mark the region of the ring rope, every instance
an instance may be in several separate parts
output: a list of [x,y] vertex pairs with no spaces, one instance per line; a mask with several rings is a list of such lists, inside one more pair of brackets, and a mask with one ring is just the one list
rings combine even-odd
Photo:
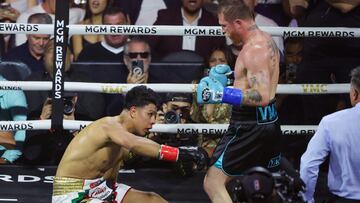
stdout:
[[[230,124],[155,124],[150,131],[153,132],[164,133],[191,134],[195,135],[200,133],[205,134],[220,134],[225,133],[229,125]],[[0,121],[0,131],[28,130],[46,130],[51,128],[51,120],[29,120],[27,121]],[[282,125],[281,128],[283,134],[290,134],[311,133],[315,133],[317,126],[315,125]],[[65,130],[80,130],[84,128],[92,123],[92,121],[67,120],[63,120],[63,126]]]
[[[221,27],[217,26],[179,26],[165,25],[157,26],[123,25],[68,25],[69,31],[69,35],[91,35],[109,34],[114,35],[114,34],[127,35],[151,35],[184,36],[224,36]],[[332,37],[355,38],[360,37],[360,28],[332,27],[284,27],[260,26],[260,29],[274,36],[293,37]],[[54,34],[54,25],[48,24],[36,24],[14,23],[0,23],[0,33],[7,34]]]
[[[277,88],[277,94],[337,94],[348,93],[350,88],[350,83],[340,83],[338,84],[279,84]],[[134,87],[140,84],[133,84],[101,83],[73,82],[64,82],[64,90],[67,91],[92,92],[97,93],[106,93],[113,94],[124,93]],[[0,81],[0,90],[13,90],[36,91],[46,91],[52,89],[52,82],[42,81]],[[176,84],[173,83],[169,84],[143,84],[157,92],[163,93],[170,92],[178,92],[191,93],[196,91],[197,84]]]

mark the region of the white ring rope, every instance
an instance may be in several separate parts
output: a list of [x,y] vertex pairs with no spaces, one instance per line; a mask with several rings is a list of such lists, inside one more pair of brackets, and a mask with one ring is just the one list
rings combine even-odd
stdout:
[[[350,89],[350,83],[345,83],[343,84],[279,84],[277,88],[277,94],[335,94],[348,93]],[[114,94],[126,92],[135,86],[137,86],[140,84],[128,84],[106,83],[97,83],[75,82],[64,82],[64,90],[67,91],[92,92],[101,93],[110,93]],[[35,91],[44,90],[42,91],[52,90],[52,82],[43,81],[39,82],[27,81],[0,81],[0,90],[14,90]],[[197,85],[195,84],[176,84],[173,83],[169,84],[141,84],[153,89],[154,91],[163,93],[170,92],[177,92],[190,93],[195,92]]]
[[[223,34],[221,27],[217,26],[173,26],[169,25],[157,26],[121,25],[68,25],[69,31],[69,35],[91,35],[107,34],[138,35],[157,35],[180,36],[222,36]],[[333,37],[356,38],[360,37],[360,28],[332,27],[283,27],[261,26],[259,28],[273,36],[294,37]],[[0,33],[7,34],[54,34],[54,25],[46,24],[35,24],[13,23],[0,23]]]
[[[220,134],[225,133],[227,129],[229,124],[155,124],[150,131],[153,132],[166,133],[189,134],[195,135],[200,134]],[[51,120],[33,120],[29,121],[0,121],[0,131],[5,131],[28,130],[46,130],[51,128]],[[317,126],[315,125],[282,125],[281,128],[283,134],[290,135],[304,133],[310,134],[316,132]],[[91,121],[63,120],[63,125],[64,129],[69,130],[80,130],[84,128],[88,125],[92,123]]]

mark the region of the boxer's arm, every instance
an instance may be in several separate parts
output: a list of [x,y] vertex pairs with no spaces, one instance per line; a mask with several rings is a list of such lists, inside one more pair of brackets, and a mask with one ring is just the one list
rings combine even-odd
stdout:
[[272,78],[271,71],[273,74],[277,73],[276,68],[278,68],[279,56],[279,51],[274,41],[271,38],[266,45],[262,44],[257,44],[247,47],[245,54],[241,56],[237,62],[245,67],[247,71],[246,75],[247,87],[249,88],[242,89],[243,93],[242,104],[249,106],[264,106],[268,105],[271,99],[271,92],[276,84],[272,84]]
[[137,154],[153,158],[157,158],[159,154],[160,145],[157,143],[149,139],[143,137],[137,136],[127,131],[122,127],[116,127],[118,128],[112,130],[109,134],[111,140],[115,143]]

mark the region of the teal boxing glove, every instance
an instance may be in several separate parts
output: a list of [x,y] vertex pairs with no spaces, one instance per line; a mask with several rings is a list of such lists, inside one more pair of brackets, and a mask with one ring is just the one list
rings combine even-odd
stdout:
[[197,90],[197,102],[200,103],[205,103],[212,104],[221,103],[222,101],[222,97],[224,86],[217,80],[209,77],[209,76],[203,78],[198,85]]
[[223,64],[218,64],[210,69],[209,73],[209,77],[218,80],[224,87],[228,85],[229,85],[230,80],[229,82],[228,76],[232,73],[230,66]]
[[222,103],[227,103],[233,105],[241,105],[243,97],[243,95],[242,90],[234,88],[226,87],[224,88],[222,84],[218,81],[214,79],[209,77],[206,77],[202,79],[198,85],[197,90],[197,103],[213,104]]
[[12,163],[16,160],[22,155],[21,151],[17,150],[6,150],[1,157],[7,161],[11,163]]

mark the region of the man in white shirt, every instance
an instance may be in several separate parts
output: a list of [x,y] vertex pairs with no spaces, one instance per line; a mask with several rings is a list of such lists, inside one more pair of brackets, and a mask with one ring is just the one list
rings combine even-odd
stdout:
[[[28,17],[33,14],[36,13],[45,13],[49,14],[52,18],[54,23],[55,21],[55,10],[56,0],[44,0],[43,3],[37,5],[29,9],[21,14],[18,18],[16,22],[17,23],[27,23]],[[83,20],[84,16],[85,16],[85,12],[83,9],[77,8],[70,8],[69,13],[69,24],[75,24]],[[24,34],[16,34],[16,36],[15,40],[16,46],[18,46],[22,44],[26,41],[26,35]]]
[[360,151],[358,146],[360,142],[360,127],[359,123],[360,119],[360,66],[352,70],[351,76],[350,100],[353,107],[348,109],[342,110],[326,116],[322,119],[315,134],[309,142],[307,149],[301,158],[300,173],[302,180],[305,182],[307,190],[304,196],[306,201],[310,202],[314,202],[314,193],[319,171],[319,165],[323,163],[328,156],[330,157],[328,176],[328,186],[330,193],[328,203],[356,202],[360,202]]

